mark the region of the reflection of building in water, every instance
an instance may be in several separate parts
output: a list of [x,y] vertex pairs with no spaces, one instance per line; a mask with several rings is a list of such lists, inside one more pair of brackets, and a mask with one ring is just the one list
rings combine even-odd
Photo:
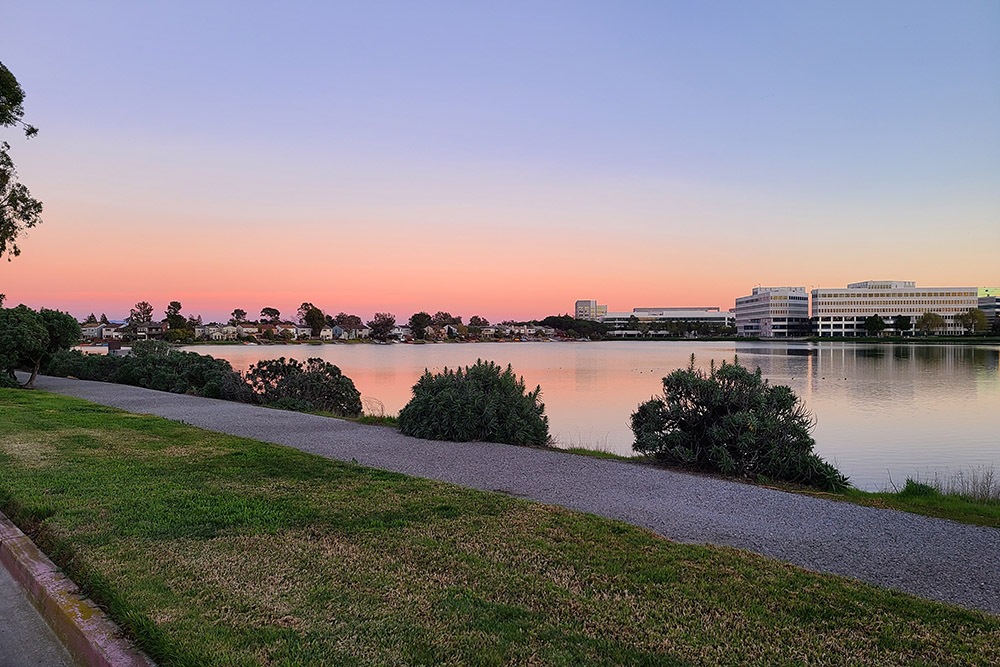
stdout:
[[925,313],[935,313],[944,317],[945,327],[937,333],[957,335],[962,333],[963,329],[955,320],[955,316],[978,307],[978,287],[929,287],[917,288],[913,281],[866,281],[849,284],[846,288],[812,289],[812,322],[814,333],[819,336],[860,336],[867,335],[864,325],[868,318],[877,315],[883,319],[887,329],[897,328],[896,317],[908,316],[911,330],[915,325],[916,320]]
[[998,319],[998,311],[1000,311],[1000,287],[995,287],[991,288],[979,288],[978,293],[978,306],[984,313],[991,324]]
[[808,335],[810,331],[808,297],[804,287],[789,287],[754,287],[751,295],[737,298],[735,304],[735,316],[738,336],[769,338],[783,338]]

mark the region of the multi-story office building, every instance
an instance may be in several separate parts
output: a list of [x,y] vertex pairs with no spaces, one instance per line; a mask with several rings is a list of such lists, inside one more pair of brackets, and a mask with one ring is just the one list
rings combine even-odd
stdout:
[[723,327],[732,326],[733,314],[728,311],[722,311],[717,307],[692,307],[688,308],[666,307],[643,307],[635,308],[630,312],[616,312],[606,313],[600,320],[603,324],[608,324],[616,330],[628,330],[628,323],[633,316],[639,323],[651,325],[678,323],[684,323],[707,324],[714,327]]
[[991,324],[996,321],[1000,312],[1000,287],[994,287],[990,288],[978,288],[978,307],[983,310],[988,320]]
[[952,334],[961,334],[963,329],[955,323],[955,316],[979,306],[978,295],[979,289],[975,287],[916,287],[914,281],[866,281],[849,284],[846,288],[812,289],[812,323],[814,334],[820,336],[860,336],[867,335],[864,325],[869,316],[878,315],[883,319],[888,329],[895,329],[897,316],[903,315],[909,317],[912,328],[920,316],[928,312],[936,313],[944,317],[945,327],[937,333]]
[[781,286],[783,287],[754,287],[751,295],[737,298],[735,304],[735,318],[738,336],[769,338],[784,338],[810,335],[809,298],[804,287]]
[[596,300],[579,300],[575,302],[575,318],[580,319],[598,321],[607,314],[607,306],[598,304]]

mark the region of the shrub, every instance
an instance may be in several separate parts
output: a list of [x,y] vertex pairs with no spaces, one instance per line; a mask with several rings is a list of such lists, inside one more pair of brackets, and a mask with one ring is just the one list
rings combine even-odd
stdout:
[[296,360],[282,357],[276,360],[265,360],[251,366],[246,373],[246,379],[253,391],[257,401],[266,405],[304,411],[312,410],[332,413],[343,416],[360,417],[362,412],[360,393],[351,379],[343,375],[338,367],[318,358],[310,358],[304,365]]
[[815,443],[810,433],[815,421],[789,387],[770,384],[762,378],[760,367],[753,372],[735,361],[716,368],[714,362],[709,373],[695,368],[693,354],[689,366],[675,371],[663,379],[663,395],[641,404],[631,418],[636,450],[664,462],[697,470],[755,479],[763,478],[808,485],[832,491],[843,490],[849,486],[847,478],[812,451]]
[[541,390],[526,391],[523,379],[516,376],[509,365],[505,370],[492,362],[477,361],[475,365],[435,374],[426,371],[413,388],[413,398],[401,411],[398,418],[399,428],[405,434],[422,438],[456,441],[488,441],[522,445],[544,446],[549,443],[548,419],[544,414],[544,405],[540,400]]
[[240,374],[226,361],[194,353],[173,351],[170,346],[160,341],[136,341],[129,356],[86,354],[79,351],[63,351],[56,354],[46,367],[46,372],[51,375],[76,377],[80,379],[119,383],[175,393],[191,393],[213,398],[245,402],[251,402],[252,392]]

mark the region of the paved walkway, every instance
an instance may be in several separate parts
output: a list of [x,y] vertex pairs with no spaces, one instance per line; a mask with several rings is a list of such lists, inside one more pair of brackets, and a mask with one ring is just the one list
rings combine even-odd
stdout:
[[955,604],[1000,614],[1000,531],[905,513],[865,507],[610,460],[490,443],[451,443],[410,438],[393,429],[367,426],[316,416],[112,384],[40,376],[35,385],[40,389],[70,395],[134,412],[154,414],[208,429],[285,445],[332,458],[490,491],[497,491],[630,522],[676,541],[724,545],[746,549],[814,570],[839,574]]
[[74,664],[69,654],[27,598],[19,584],[8,572],[3,565],[0,565],[0,667],[70,667]]

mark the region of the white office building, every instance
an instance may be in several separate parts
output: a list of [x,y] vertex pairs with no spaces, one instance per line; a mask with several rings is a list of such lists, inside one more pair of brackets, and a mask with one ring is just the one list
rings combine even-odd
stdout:
[[820,336],[861,336],[868,335],[863,325],[870,316],[879,315],[885,323],[887,332],[895,329],[897,317],[902,315],[909,318],[911,328],[915,328],[917,319],[926,312],[936,313],[944,318],[945,327],[934,333],[955,335],[963,333],[962,327],[956,324],[954,316],[979,306],[979,289],[975,287],[916,287],[914,281],[866,281],[849,284],[846,288],[812,289],[812,323],[814,334]]
[[781,286],[779,287],[754,287],[751,295],[737,298],[735,304],[735,317],[738,337],[784,338],[810,335],[809,298],[804,286]]
[[[606,313],[599,321],[610,326],[615,330],[629,332],[629,321],[638,324],[648,324],[651,331],[658,331],[657,326],[672,323],[684,323],[707,324],[713,327],[727,327],[733,325],[733,314],[729,311],[722,311],[717,307],[641,307],[629,312],[616,312]],[[612,330],[609,335],[621,335]]]
[[997,320],[1000,315],[1000,287],[981,287],[978,291],[978,307],[983,311],[987,318],[987,321],[991,323]]
[[575,303],[575,319],[598,321],[607,314],[607,305],[599,305],[596,300],[577,300]]

